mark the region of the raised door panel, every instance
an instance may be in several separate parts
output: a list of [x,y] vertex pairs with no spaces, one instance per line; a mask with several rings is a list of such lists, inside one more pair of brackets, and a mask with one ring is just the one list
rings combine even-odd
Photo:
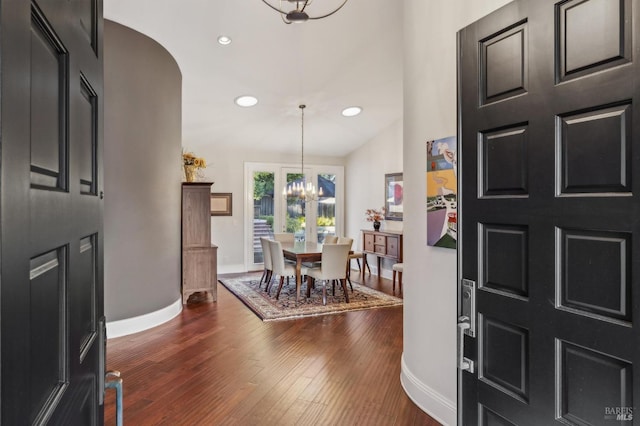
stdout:
[[184,276],[183,285],[187,290],[194,289],[211,288],[212,286],[214,275],[212,257],[212,248],[202,248],[200,249],[190,249],[185,251],[183,256],[184,268]]
[[399,254],[399,237],[388,236],[386,242],[386,248],[387,246],[386,254],[391,257],[395,257],[397,258]]
[[[596,106],[587,110],[567,113],[558,117],[557,124],[559,135],[557,139],[557,150],[559,154],[558,187],[557,192],[561,194],[600,194],[604,196],[609,193],[631,194],[631,174],[632,170],[631,155],[632,136],[631,127],[632,120],[631,103],[626,100],[615,106]],[[590,173],[584,174],[584,169],[589,169]]]
[[[618,359],[609,355],[562,341],[558,341],[556,357],[559,361],[559,377],[558,392],[560,417],[569,424],[605,424],[610,423],[625,424],[619,420],[632,420],[629,416],[633,411],[630,406],[633,400],[633,387],[632,364],[624,360]],[[598,382],[602,386],[592,386]],[[602,410],[605,406],[610,410]]]
[[386,245],[380,245],[376,244],[374,247],[374,252],[377,254],[384,256],[386,255]]
[[373,234],[369,233],[364,233],[364,237],[363,241],[364,251],[370,252],[374,252],[375,250],[375,239]]
[[31,125],[30,151],[31,157],[31,187],[58,190],[66,190],[68,186],[68,94],[66,89],[69,82],[68,49],[54,33],[52,28],[41,14],[35,13],[32,18],[31,39],[31,61],[33,71],[31,75],[30,107]]
[[209,187],[202,188],[194,187],[185,187],[183,193],[183,247],[187,248],[192,247],[210,247],[211,243],[210,226],[211,221],[210,210],[210,191]]
[[[556,56],[556,72],[558,82],[570,80],[624,64],[631,61],[632,43],[632,33],[631,0],[571,0],[560,2],[557,8],[557,25],[558,31]],[[592,19],[595,15],[599,19]]]
[[[66,364],[64,356],[68,342],[68,338],[65,332],[65,301],[67,297],[68,278],[67,261],[67,247],[64,246],[30,259],[30,286],[29,326],[40,332],[31,334],[29,363],[31,370],[31,389],[29,405],[29,424],[47,417],[54,410],[67,386]],[[41,351],[42,347],[53,348],[49,351]]]
[[483,132],[480,137],[479,158],[479,177],[480,193],[482,197],[501,196],[527,196],[529,184],[528,179],[527,154],[528,150],[527,145],[528,134],[526,125],[517,125],[493,131]]
[[482,104],[486,104],[523,94],[527,92],[527,73],[528,69],[526,52],[527,44],[527,29],[526,22],[519,23],[485,39],[480,42],[481,56],[481,71],[482,87],[481,98]]
[[79,24],[82,29],[88,43],[96,54],[101,54],[98,50],[98,0],[77,0],[78,8]]
[[84,194],[97,195],[97,172],[98,126],[98,99],[95,91],[86,77],[81,75],[80,87],[81,101],[78,106],[78,149],[80,184],[81,192]]
[[205,248],[196,248],[188,249],[183,252],[183,281],[182,285],[183,303],[186,303],[190,295],[195,292],[209,292],[211,297],[207,296],[209,301],[213,301],[217,300],[217,246]]

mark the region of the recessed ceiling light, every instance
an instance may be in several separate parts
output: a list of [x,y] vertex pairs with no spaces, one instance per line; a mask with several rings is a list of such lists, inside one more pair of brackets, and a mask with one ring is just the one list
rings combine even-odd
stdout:
[[235,99],[235,103],[239,106],[244,107],[250,107],[254,106],[258,103],[258,99],[253,96],[247,95],[242,95],[244,96],[240,96]]
[[217,38],[218,43],[222,45],[229,45],[232,41],[230,37],[223,35],[222,35]]
[[349,107],[345,108],[342,112],[342,115],[346,117],[351,117],[359,115],[362,111],[362,108],[357,106],[351,106],[353,107]]

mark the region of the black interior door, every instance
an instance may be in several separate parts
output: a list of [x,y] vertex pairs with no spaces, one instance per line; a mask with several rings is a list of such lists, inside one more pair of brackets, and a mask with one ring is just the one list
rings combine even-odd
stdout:
[[102,264],[102,168],[101,164],[103,83],[102,38],[102,2],[98,0],[0,0],[0,99],[0,156],[0,215],[1,237],[0,256],[2,425],[38,424],[90,425],[102,423],[102,399],[104,360]]
[[458,402],[461,425],[618,425],[633,424],[633,407],[640,407],[640,331],[638,327],[640,268],[640,159],[639,22],[640,0],[517,0],[459,32],[459,114],[461,218],[460,278],[476,281],[477,323],[475,337],[464,335],[464,356],[474,362],[474,372],[460,371],[461,394]]

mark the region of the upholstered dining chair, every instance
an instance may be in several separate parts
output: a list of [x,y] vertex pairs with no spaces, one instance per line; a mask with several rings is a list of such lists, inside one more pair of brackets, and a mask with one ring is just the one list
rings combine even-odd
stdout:
[[324,244],[334,244],[338,243],[338,241],[339,237],[334,235],[326,235],[324,239]]
[[[295,234],[293,233],[274,233],[274,238],[272,239],[283,243],[294,243],[295,241]],[[295,264],[295,261],[292,261],[288,259],[285,259],[285,263],[291,263]]]
[[337,244],[349,244],[350,250],[353,243],[353,239],[352,238],[344,237],[338,237]]
[[347,261],[350,248],[350,244],[324,244],[322,248],[321,266],[317,268],[311,268],[307,270],[307,297],[310,297],[310,290],[314,280],[319,280],[323,281],[322,288],[323,305],[326,305],[327,298],[326,293],[326,289],[327,281],[335,280],[339,280],[342,286],[345,297],[347,303],[349,303],[349,297],[346,285],[346,270],[345,265]]
[[[352,293],[353,291],[353,287],[352,283],[350,279],[350,275],[351,267],[350,263],[352,254],[349,254],[348,257],[346,268],[346,279],[348,282],[350,286]],[[351,248],[353,244],[353,240],[352,238],[344,237],[339,237],[338,240],[338,244],[348,244],[350,248]]]
[[[289,277],[295,277],[296,273],[295,266],[287,263],[285,263],[284,255],[282,249],[281,241],[270,240],[269,243],[270,248],[273,274],[280,277],[278,288],[276,294],[276,299],[279,299],[279,295],[283,286],[285,277],[287,277],[287,286],[289,283]],[[307,267],[301,267],[301,275],[307,275]],[[269,294],[270,285],[269,285],[266,290]]]
[[262,249],[263,257],[263,263],[264,265],[263,274],[260,280],[258,289],[264,281],[265,285],[265,290],[267,289],[272,277],[272,266],[271,253],[269,243],[269,239],[262,237],[260,239]]
[[[363,252],[355,251],[349,254],[349,263],[348,272],[350,277],[350,272],[351,268],[350,265],[352,260],[356,260],[358,266],[358,270],[362,273],[362,278],[364,279],[365,270],[369,270],[369,275],[371,275],[371,271],[369,265],[367,261],[367,255]],[[361,267],[360,260],[361,258],[363,262]]]
[[274,237],[273,239],[280,242],[284,242],[293,243],[295,240],[295,235],[292,233],[273,233]]
[[[326,235],[323,244],[334,244],[338,243],[338,236],[332,235]],[[319,267],[321,263],[322,262],[308,262],[304,263],[307,267]]]

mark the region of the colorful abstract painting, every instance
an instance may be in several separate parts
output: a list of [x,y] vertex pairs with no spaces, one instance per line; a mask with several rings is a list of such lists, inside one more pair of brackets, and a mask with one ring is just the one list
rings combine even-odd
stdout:
[[456,136],[426,142],[427,160],[426,168],[427,210],[427,245],[456,249],[457,244],[457,145]]

